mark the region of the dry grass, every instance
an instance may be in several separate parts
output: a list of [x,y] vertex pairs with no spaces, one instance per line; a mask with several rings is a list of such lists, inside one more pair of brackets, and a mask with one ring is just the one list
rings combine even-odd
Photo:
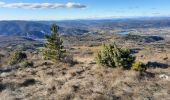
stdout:
[[[2,91],[0,95],[2,100],[10,100],[18,98],[19,99],[36,100],[34,99],[51,100],[51,99],[64,100],[112,100],[116,99],[121,100],[136,100],[149,99],[160,100],[164,97],[164,100],[168,100],[169,96],[170,89],[168,84],[170,80],[159,79],[159,75],[165,73],[163,74],[169,75],[170,69],[149,69],[148,72],[151,72],[141,77],[138,72],[130,71],[123,71],[120,69],[116,69],[100,67],[94,64],[78,64],[72,67],[66,64],[56,64],[58,65],[45,64],[40,60],[38,65],[32,68],[19,69],[12,75],[2,78],[1,83],[7,85]],[[35,82],[27,80],[34,79]],[[28,85],[21,85],[26,84]]]
[[[53,64],[49,61],[42,60],[42,55],[38,52],[28,53],[28,60],[34,62],[34,66],[26,68],[22,68],[22,66],[5,66],[0,69],[0,100],[13,100],[17,99],[22,100],[26,99],[27,100],[169,100],[170,96],[170,79],[166,79],[160,78],[160,75],[164,74],[170,77],[170,67],[166,68],[149,68],[146,73],[142,76],[137,72],[133,71],[124,71],[120,69],[115,69],[102,67],[95,64],[94,58],[96,54],[101,48],[101,46],[91,46],[93,47],[85,46],[74,46],[70,52],[73,53],[74,59],[78,61],[79,63],[73,66],[63,63]],[[166,63],[164,58],[168,57],[167,61],[169,61],[170,53],[166,47],[167,52],[158,52],[158,48],[144,49],[143,45],[139,45],[132,43],[125,43],[124,45],[120,43],[120,46],[124,47],[133,48],[139,47],[143,49],[137,54],[137,58],[143,62],[153,61],[157,61],[159,63]],[[12,69],[13,70],[6,71],[3,69]],[[146,48],[150,47],[147,44]],[[141,55],[144,55],[142,59]]]

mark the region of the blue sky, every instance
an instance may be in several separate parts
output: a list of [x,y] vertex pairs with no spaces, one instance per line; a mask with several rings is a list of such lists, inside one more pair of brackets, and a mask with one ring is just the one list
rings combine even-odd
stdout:
[[0,20],[54,20],[75,19],[79,19],[100,18],[119,18],[126,17],[155,16],[170,16],[170,8],[169,3],[170,5],[170,0],[0,0]]

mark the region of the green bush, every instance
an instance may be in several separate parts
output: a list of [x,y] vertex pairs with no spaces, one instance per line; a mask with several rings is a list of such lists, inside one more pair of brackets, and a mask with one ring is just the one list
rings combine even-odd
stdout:
[[33,62],[25,60],[21,62],[20,65],[22,67],[32,67],[33,66]]
[[106,46],[107,45],[103,45],[103,48],[102,49],[98,54],[96,58],[97,63],[101,65],[115,68],[116,67],[120,67],[124,69],[130,69],[135,60],[135,56],[132,56],[130,52],[130,50],[120,48],[119,49],[115,43],[114,44]]
[[19,51],[18,51],[14,53],[10,59],[9,63],[10,65],[14,65],[19,63],[26,59],[27,57],[27,55],[26,54]]
[[132,70],[143,72],[145,72],[147,68],[145,64],[141,62],[135,62],[132,66]]

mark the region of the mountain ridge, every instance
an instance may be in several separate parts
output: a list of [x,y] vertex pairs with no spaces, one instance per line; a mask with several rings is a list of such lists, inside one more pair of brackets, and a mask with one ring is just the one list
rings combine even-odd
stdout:
[[50,21],[30,21],[18,20],[4,21],[0,21],[0,35],[4,35],[19,36],[23,36],[37,38],[44,38],[45,33],[46,34],[50,34],[50,28],[51,24],[55,24],[59,25],[60,29],[60,33],[63,35],[69,35],[67,36],[76,35],[82,35],[90,32],[91,33],[98,32],[104,30],[113,30],[119,28],[124,29],[143,28],[150,28],[170,27],[170,17],[162,17],[158,18],[140,18],[122,19],[115,19],[91,20],[76,20]]

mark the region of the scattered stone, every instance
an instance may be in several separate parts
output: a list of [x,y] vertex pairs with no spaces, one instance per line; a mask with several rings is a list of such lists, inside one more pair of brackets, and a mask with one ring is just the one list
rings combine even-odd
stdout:
[[160,78],[165,80],[169,80],[169,76],[165,74],[162,74],[158,76],[160,77]]
[[15,73],[11,72],[4,72],[0,74],[0,77],[7,77]]

